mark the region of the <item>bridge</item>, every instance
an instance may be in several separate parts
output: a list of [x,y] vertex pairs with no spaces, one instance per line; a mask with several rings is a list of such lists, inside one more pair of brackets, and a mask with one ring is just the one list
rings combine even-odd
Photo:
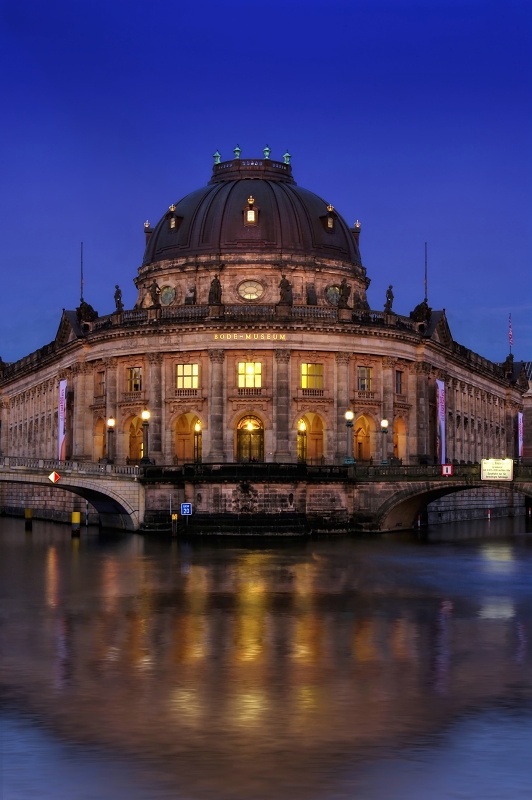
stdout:
[[[146,492],[169,485],[176,488],[181,499],[193,502],[199,487],[225,484],[255,486],[270,484],[297,486],[303,484],[310,490],[333,488],[344,501],[337,519],[342,519],[347,529],[378,532],[412,528],[419,514],[428,504],[444,495],[487,486],[511,488],[532,499],[532,466],[515,465],[513,482],[480,481],[480,465],[456,465],[452,476],[442,476],[440,465],[322,465],[263,463],[188,464],[177,466],[139,466],[15,457],[0,457],[0,482],[19,483],[51,487],[48,475],[55,470],[61,477],[57,487],[75,494],[88,501],[98,512],[103,526],[133,531],[138,530],[144,522],[146,509]],[[314,515],[334,518],[331,508],[325,508]],[[245,514],[239,514],[242,526],[246,518]]]

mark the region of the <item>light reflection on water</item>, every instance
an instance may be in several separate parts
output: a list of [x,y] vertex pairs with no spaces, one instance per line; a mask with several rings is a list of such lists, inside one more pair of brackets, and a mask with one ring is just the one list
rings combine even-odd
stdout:
[[[523,534],[510,539],[481,538],[478,524],[470,528],[476,540],[465,540],[466,527],[456,527],[456,543],[418,541],[411,536],[262,543],[154,541],[133,535],[90,536],[72,543],[68,528],[35,522],[33,534],[24,534],[23,520],[0,520],[0,569],[2,656],[0,671],[5,733],[4,800],[23,798],[164,798],[300,798],[371,800],[462,797],[527,797],[532,780],[528,754],[532,731],[532,538]],[[491,522],[490,533],[525,533],[525,520]],[[442,540],[442,527],[433,538]]]

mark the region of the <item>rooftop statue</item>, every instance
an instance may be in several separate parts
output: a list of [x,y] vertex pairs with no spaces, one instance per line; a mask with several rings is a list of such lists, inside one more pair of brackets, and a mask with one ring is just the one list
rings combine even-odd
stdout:
[[208,300],[208,305],[221,305],[222,301],[222,286],[217,273],[212,280],[210,286]]
[[160,288],[155,279],[152,282],[149,287],[149,291],[151,299],[152,307],[160,307],[160,296],[161,292]]
[[122,298],[122,292],[119,285],[115,285],[115,290],[114,297],[116,309],[116,313],[122,313],[124,309]]
[[342,279],[339,289],[339,293],[338,308],[348,308],[348,302],[351,292],[351,287],[347,283],[346,277]]
[[432,309],[428,305],[427,298],[424,298],[424,300],[416,306],[414,310],[410,313],[410,317],[413,321],[418,322],[429,323],[432,313]]
[[384,308],[384,312],[391,315],[394,296],[392,289],[394,288],[390,285],[386,292],[386,302]]
[[279,284],[280,294],[280,304],[287,305],[293,305],[292,286],[289,280],[287,279],[284,273]]

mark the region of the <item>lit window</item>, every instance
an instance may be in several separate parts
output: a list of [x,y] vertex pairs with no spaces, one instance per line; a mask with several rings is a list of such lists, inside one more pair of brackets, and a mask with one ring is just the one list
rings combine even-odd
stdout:
[[396,394],[403,394],[403,372],[401,371],[396,371],[395,374],[395,390]]
[[252,195],[248,199],[248,205],[244,209],[244,224],[247,226],[255,226],[258,221],[258,208],[254,205],[255,201]]
[[95,395],[101,396],[105,395],[105,371],[101,371],[96,373]]
[[319,363],[301,363],[301,388],[306,389],[323,389],[323,364]]
[[372,391],[372,367],[358,367],[358,391]]
[[261,362],[238,362],[238,388],[261,388],[262,384],[262,366]]
[[138,392],[142,391],[142,367],[135,367],[133,368],[127,368],[127,391],[132,392]]
[[331,230],[334,229],[334,221],[333,217],[329,216],[327,218],[327,228]]
[[169,226],[171,230],[176,228],[176,220],[175,216],[171,216],[169,222]]
[[176,364],[176,389],[197,389],[199,386],[199,364]]

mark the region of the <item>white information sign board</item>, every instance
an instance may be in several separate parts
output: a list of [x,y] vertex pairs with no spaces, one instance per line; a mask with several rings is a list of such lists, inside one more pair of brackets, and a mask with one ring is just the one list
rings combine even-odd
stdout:
[[481,480],[500,481],[513,481],[513,460],[508,458],[506,459],[481,459]]

